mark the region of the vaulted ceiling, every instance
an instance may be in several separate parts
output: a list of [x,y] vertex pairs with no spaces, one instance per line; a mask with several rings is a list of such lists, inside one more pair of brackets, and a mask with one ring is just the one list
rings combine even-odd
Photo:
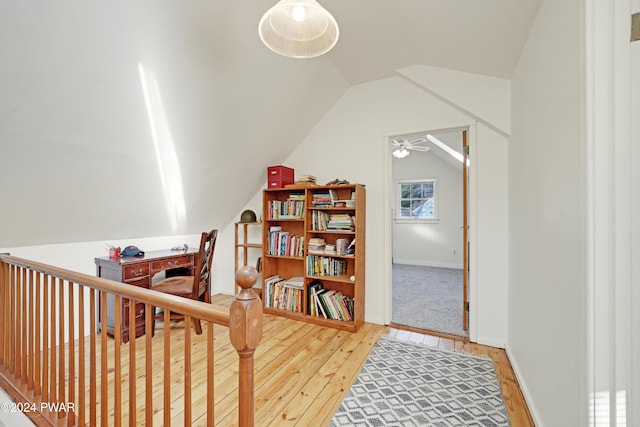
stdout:
[[[265,167],[282,162],[351,86],[397,75],[396,69],[421,64],[509,79],[513,72],[541,0],[320,0],[336,18],[340,27],[340,38],[334,50],[319,58],[300,60],[281,57],[263,46],[256,31],[259,19],[277,0],[160,2],[116,0],[104,3],[70,1],[43,3],[38,0],[5,0],[0,3],[0,169],[14,184],[2,190],[13,207],[0,212],[0,248],[51,243],[196,233],[212,224],[227,224],[264,182]],[[166,213],[171,198],[184,200],[182,208]],[[169,218],[180,214],[180,209],[187,213],[182,222]],[[172,194],[169,183],[181,188],[180,194]]]
[[401,0],[397,1],[379,0],[326,0],[321,2],[337,19],[341,30],[339,44],[327,55],[352,85],[394,75],[395,70],[417,64],[429,65],[507,79],[511,77],[540,4],[540,0],[509,1],[505,0],[476,1],[472,0]]

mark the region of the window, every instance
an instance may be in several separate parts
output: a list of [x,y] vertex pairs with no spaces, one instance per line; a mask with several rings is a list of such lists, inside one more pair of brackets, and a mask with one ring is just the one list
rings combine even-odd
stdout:
[[411,180],[399,180],[397,188],[398,192],[398,202],[396,219],[401,220],[420,220],[437,221],[437,217],[436,178],[431,179]]

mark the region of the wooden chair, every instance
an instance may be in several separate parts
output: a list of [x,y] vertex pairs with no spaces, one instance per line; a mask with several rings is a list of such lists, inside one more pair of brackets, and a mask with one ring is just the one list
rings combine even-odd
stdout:
[[[203,232],[201,239],[197,267],[195,271],[197,275],[191,276],[179,276],[169,277],[159,282],[151,287],[152,290],[210,303],[210,292],[211,270],[212,261],[218,230],[213,230],[209,232]],[[193,319],[195,330],[198,335],[202,333],[202,327],[199,319]],[[184,315],[171,313],[170,318],[172,320],[184,319]],[[161,320],[165,317],[161,314],[156,315],[154,307],[154,327],[155,325],[155,320]]]

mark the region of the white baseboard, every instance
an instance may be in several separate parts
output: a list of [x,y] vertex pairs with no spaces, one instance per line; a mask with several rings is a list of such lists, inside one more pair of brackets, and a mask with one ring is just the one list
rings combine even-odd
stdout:
[[492,347],[503,349],[505,349],[505,343],[501,341],[496,341],[498,340],[484,338],[482,337],[478,337],[476,343],[479,344]]
[[448,268],[463,269],[463,265],[456,263],[446,263],[434,261],[417,260],[401,259],[393,258],[393,263],[395,264],[412,265],[416,265],[429,267]]
[[541,420],[525,381],[523,381],[523,377],[519,368],[507,346],[505,348],[506,354],[515,376],[519,387],[522,392],[523,396],[535,425],[535,426],[540,427],[545,427]]

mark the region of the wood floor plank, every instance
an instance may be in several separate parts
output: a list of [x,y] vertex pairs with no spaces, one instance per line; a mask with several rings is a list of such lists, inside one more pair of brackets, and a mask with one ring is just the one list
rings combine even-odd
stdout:
[[438,348],[442,350],[451,351],[454,349],[454,340],[440,337],[438,341]]
[[429,335],[425,335],[423,338],[422,343],[425,345],[432,347],[437,348],[439,344],[439,337]]
[[[259,396],[256,400],[256,419],[287,419],[287,412],[283,410],[290,402],[297,401],[299,394],[303,392],[305,386],[313,376],[326,362],[338,348],[336,340],[343,341],[349,332],[322,331],[309,337],[311,340],[303,349],[298,351],[296,355],[291,357],[281,369],[266,382],[266,388],[258,390]],[[264,396],[269,396],[268,400],[263,400]]]
[[[327,383],[316,396],[305,412],[297,418],[296,426],[327,425],[351,386],[384,328],[379,325],[371,325],[367,324],[361,328],[359,332],[351,335],[344,342],[340,349],[329,362],[318,371],[317,378],[323,380]],[[283,425],[279,420],[270,426]]]

